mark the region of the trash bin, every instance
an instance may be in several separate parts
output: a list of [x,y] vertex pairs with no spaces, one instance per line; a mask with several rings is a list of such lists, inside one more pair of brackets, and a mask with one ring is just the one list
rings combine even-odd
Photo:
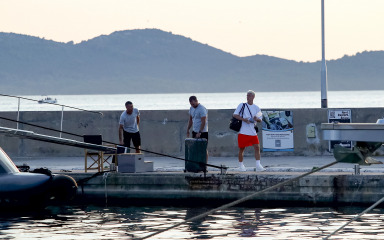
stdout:
[[207,140],[203,138],[197,138],[199,139],[192,138],[189,138],[185,139],[185,159],[188,160],[192,160],[190,161],[185,161],[185,170],[188,172],[206,172],[207,154]]

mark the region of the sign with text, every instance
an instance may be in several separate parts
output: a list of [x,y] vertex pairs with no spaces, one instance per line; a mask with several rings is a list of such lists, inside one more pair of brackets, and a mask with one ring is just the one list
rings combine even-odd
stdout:
[[[328,110],[328,123],[351,123],[351,110],[349,109],[338,109],[334,110]],[[352,148],[352,141],[329,141],[329,151],[332,152],[333,150],[335,145],[341,145],[346,148]]]
[[262,111],[263,115],[262,120],[262,125],[263,147],[263,151],[294,151],[293,132],[293,120],[292,111]]

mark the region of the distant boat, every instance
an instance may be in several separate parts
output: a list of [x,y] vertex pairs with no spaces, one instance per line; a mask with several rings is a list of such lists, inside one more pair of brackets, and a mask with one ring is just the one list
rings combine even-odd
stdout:
[[56,98],[54,99],[50,97],[45,97],[45,98],[38,100],[39,105],[40,104],[45,103],[57,103],[57,99]]

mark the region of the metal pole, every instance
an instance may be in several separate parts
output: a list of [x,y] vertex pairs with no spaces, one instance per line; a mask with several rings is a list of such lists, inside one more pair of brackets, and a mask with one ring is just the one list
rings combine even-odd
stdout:
[[327,79],[327,68],[325,58],[325,40],[324,21],[324,0],[321,0],[321,15],[322,35],[322,56],[321,75],[321,107],[324,108],[328,108],[327,93],[328,88]]
[[19,117],[20,113],[19,115],[20,111],[20,98],[18,98],[18,107],[17,122],[17,129],[19,129]]
[[62,106],[61,122],[60,135],[60,139],[62,137],[63,123],[63,116],[64,106]]

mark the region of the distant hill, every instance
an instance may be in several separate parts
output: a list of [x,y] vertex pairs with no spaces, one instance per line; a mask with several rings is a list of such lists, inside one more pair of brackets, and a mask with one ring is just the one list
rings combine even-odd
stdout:
[[[10,33],[0,33],[0,93],[20,95],[49,94],[81,94],[148,93],[198,92],[234,92],[252,89],[259,91],[310,91],[320,90],[320,62],[309,63],[292,61],[264,55],[258,55],[247,57],[239,57],[179,35],[155,29],[131,30],[115,32],[109,35],[104,35],[76,44],[70,43],[62,43],[30,36]],[[327,62],[329,90],[371,90],[384,89],[383,81],[384,73],[384,50],[360,53]]]

